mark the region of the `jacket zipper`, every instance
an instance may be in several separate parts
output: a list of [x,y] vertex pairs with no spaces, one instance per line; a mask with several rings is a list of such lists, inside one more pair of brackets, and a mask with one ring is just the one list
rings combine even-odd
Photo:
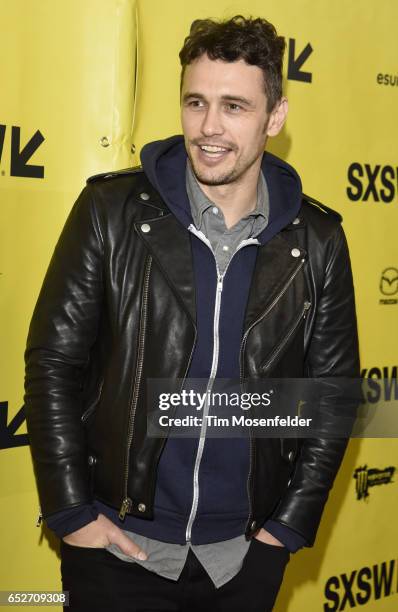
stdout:
[[192,526],[196,516],[199,498],[199,470],[204,448],[207,425],[207,421],[209,392],[212,388],[218,367],[219,351],[219,319],[224,277],[231,262],[237,251],[248,244],[259,244],[258,240],[253,238],[244,240],[240,243],[230,259],[222,275],[220,274],[216,259],[210,242],[206,236],[192,224],[187,228],[208,246],[213,254],[215,260],[217,272],[217,283],[213,322],[213,351],[211,371],[206,389],[206,403],[203,410],[201,431],[198,446],[194,467],[193,484],[194,489],[191,510],[186,529],[186,541],[190,542],[191,538]]
[[[266,309],[249,327],[246,331],[242,339],[239,358],[240,364],[240,378],[241,386],[243,383],[243,377],[244,373],[243,366],[243,354],[248,335],[255,325],[257,325],[270,311],[284,294],[287,290],[293,280],[305,263],[305,258],[302,258],[299,265],[290,276],[280,291],[271,303]],[[253,515],[253,503],[251,487],[251,481],[253,468],[254,450],[252,431],[250,427],[249,431],[250,445],[250,466],[247,481],[247,490],[249,505],[249,513],[246,528],[248,531]]]
[[104,382],[104,380],[102,380],[100,386],[98,395],[96,399],[92,403],[85,411],[81,417],[81,421],[84,422],[90,415],[99,403],[101,397],[102,389]]
[[293,334],[299,325],[301,321],[306,318],[307,312],[311,306],[311,302],[305,301],[302,309],[299,315],[296,319],[294,323],[279,344],[274,350],[269,357],[260,367],[261,370],[265,370],[269,368],[286,345]]
[[138,352],[133,392],[129,413],[129,421],[127,441],[124,480],[124,496],[119,513],[119,519],[124,521],[125,514],[131,510],[132,504],[132,500],[128,495],[128,479],[129,469],[130,451],[134,427],[134,422],[140,384],[142,373],[144,349],[144,340],[146,328],[147,308],[149,280],[152,260],[152,256],[148,254],[144,275],[144,282],[141,308],[140,327],[138,343]]

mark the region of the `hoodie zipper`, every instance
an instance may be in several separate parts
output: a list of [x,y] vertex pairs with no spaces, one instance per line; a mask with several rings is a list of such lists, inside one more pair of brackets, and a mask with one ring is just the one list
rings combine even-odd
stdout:
[[129,418],[125,465],[124,478],[124,496],[119,513],[119,519],[124,521],[125,514],[131,510],[132,504],[132,500],[128,495],[128,477],[129,471],[130,451],[134,427],[134,422],[140,384],[142,374],[144,350],[144,339],[146,330],[147,314],[147,308],[149,281],[152,260],[152,256],[148,254],[144,273],[143,292],[141,306],[140,328],[138,342],[138,352],[132,397],[129,413]]
[[219,341],[218,327],[220,310],[221,297],[223,285],[223,277],[218,274],[213,324],[213,354],[211,371],[206,389],[206,402],[203,410],[202,419],[202,424],[194,468],[193,481],[193,499],[189,518],[186,529],[186,541],[191,541],[191,532],[193,523],[196,515],[199,498],[199,470],[205,442],[205,433],[207,428],[208,400],[208,394],[212,387],[215,374],[217,370],[218,363]]
[[203,410],[201,430],[195,462],[193,478],[193,499],[189,518],[186,529],[186,541],[190,543],[191,539],[192,526],[196,516],[199,498],[199,470],[204,448],[207,425],[207,421],[209,392],[213,386],[218,367],[219,353],[219,320],[222,294],[224,277],[233,258],[240,249],[249,244],[259,244],[258,240],[252,238],[244,240],[239,244],[229,261],[222,275],[220,274],[215,255],[210,242],[206,236],[192,224],[187,228],[208,246],[214,256],[217,272],[217,282],[213,321],[213,350],[211,370],[206,390],[206,403]]
[[[292,282],[305,263],[305,258],[302,258],[299,264],[289,277],[282,288],[271,303],[266,309],[249,327],[246,331],[242,339],[239,358],[240,364],[240,378],[241,386],[243,383],[244,374],[243,363],[243,353],[245,348],[248,335],[255,325],[257,325],[271,310],[285,293]],[[246,526],[246,530],[250,529],[250,525],[253,517],[253,503],[251,486],[251,482],[254,459],[254,447],[251,427],[249,430],[250,450],[250,467],[247,482],[247,490],[249,505],[249,513]],[[308,302],[309,308],[311,304]]]

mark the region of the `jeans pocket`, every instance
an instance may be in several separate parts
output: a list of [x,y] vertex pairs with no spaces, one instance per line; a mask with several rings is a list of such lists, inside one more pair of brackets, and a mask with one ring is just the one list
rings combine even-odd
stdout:
[[93,552],[106,551],[106,547],[96,547],[86,546],[74,545],[67,542],[65,542],[61,537],[60,544],[60,548],[63,550],[73,552]]
[[281,558],[286,558],[286,563],[290,558],[290,552],[285,546],[281,546],[268,543],[262,541],[257,538],[253,537],[251,543],[255,548],[260,550],[267,551],[272,554]]

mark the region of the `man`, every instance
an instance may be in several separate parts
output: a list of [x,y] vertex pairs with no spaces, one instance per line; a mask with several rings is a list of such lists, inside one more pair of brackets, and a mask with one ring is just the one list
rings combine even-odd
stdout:
[[25,408],[43,518],[61,539],[62,587],[70,592],[70,610],[217,610],[262,612],[272,609],[291,553],[313,545],[325,502],[344,454],[347,439],[214,438],[202,435],[198,438],[152,437],[147,434],[147,379],[170,379],[356,377],[359,371],[355,308],[349,256],[339,214],[302,194],[300,179],[292,166],[263,151],[268,137],[280,133],[289,107],[281,89],[284,40],[266,20],[237,17],[224,22],[195,21],[181,51],[181,115],[183,134],[146,145],[141,152],[142,167],[91,177],[73,207],[55,249],[32,318],[26,348]]

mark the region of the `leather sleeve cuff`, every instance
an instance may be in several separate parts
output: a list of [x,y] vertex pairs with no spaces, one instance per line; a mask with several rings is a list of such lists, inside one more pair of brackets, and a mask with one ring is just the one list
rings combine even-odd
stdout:
[[296,552],[298,550],[304,546],[307,545],[307,541],[299,534],[286,526],[276,521],[270,519],[263,524],[263,528],[265,529],[284,544],[287,549],[292,553]]
[[82,505],[72,508],[60,511],[50,515],[45,520],[47,526],[60,538],[61,538],[81,528],[87,524],[97,519],[98,515],[98,511],[94,505],[86,504],[82,504]]

